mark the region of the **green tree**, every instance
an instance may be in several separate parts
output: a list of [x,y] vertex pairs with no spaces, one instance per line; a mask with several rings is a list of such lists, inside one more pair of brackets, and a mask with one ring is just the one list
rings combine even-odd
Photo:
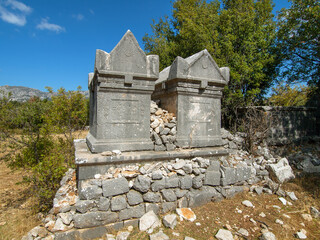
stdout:
[[311,87],[303,86],[296,86],[292,87],[288,84],[279,84],[279,85],[273,88],[272,87],[273,92],[271,96],[268,100],[271,105],[278,106],[305,106],[308,100],[309,95],[313,92]]
[[320,79],[320,4],[319,0],[290,0],[292,6],[288,9],[282,9],[278,16],[278,25],[279,29],[278,34],[278,46],[279,60],[280,62],[277,69],[280,77],[286,79],[290,82],[306,82],[310,85],[317,86],[319,89]]
[[153,33],[151,36],[147,35],[143,38],[145,45],[145,50],[149,53],[160,55],[160,65],[161,69],[171,64],[176,56],[187,57],[206,48],[213,57],[219,66],[226,66],[230,67],[230,81],[224,92],[223,103],[224,122],[227,126],[233,125],[235,114],[237,108],[261,100],[271,83],[275,68],[275,53],[273,52],[275,40],[276,32],[275,24],[272,13],[273,5],[271,0],[223,0],[222,3],[215,1],[206,2],[205,0],[178,0],[173,3],[173,14],[171,19],[167,17],[151,25]]

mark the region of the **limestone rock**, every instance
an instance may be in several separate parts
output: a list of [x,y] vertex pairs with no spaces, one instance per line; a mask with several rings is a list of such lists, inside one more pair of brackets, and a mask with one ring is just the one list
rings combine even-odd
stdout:
[[316,218],[320,218],[320,212],[318,211],[319,210],[314,207],[312,205],[310,208],[310,212],[313,217]]
[[219,229],[219,230],[215,236],[218,240],[232,240],[234,239],[232,233],[228,230],[223,229]]
[[169,237],[161,231],[158,231],[160,232],[150,235],[150,240],[169,240]]
[[111,210],[114,211],[118,211],[126,208],[127,207],[127,203],[125,197],[123,196],[116,196],[111,199]]
[[127,240],[130,234],[130,232],[126,231],[121,231],[117,233],[116,240]]
[[173,229],[174,229],[177,223],[177,215],[175,214],[169,214],[165,216],[164,216],[163,220],[163,224],[167,227]]
[[258,238],[261,240],[276,240],[276,237],[272,232],[266,231],[264,232],[263,232],[261,236]]
[[127,197],[129,205],[136,205],[142,202],[143,202],[143,200],[142,195],[138,192],[134,190],[130,190],[127,194]]
[[176,211],[179,216],[184,219],[188,220],[192,222],[195,220],[196,220],[196,216],[194,212],[189,208],[177,208]]
[[279,183],[283,183],[295,178],[295,177],[287,159],[286,158],[282,158],[275,164],[271,164],[267,165],[267,167],[272,178]]
[[243,203],[242,204],[245,206],[249,207],[254,208],[254,206],[250,201],[246,200],[245,200],[241,202]]
[[133,188],[140,192],[144,193],[148,191],[150,187],[151,181],[148,177],[139,175],[135,180],[134,183]]
[[142,231],[147,231],[149,229],[153,229],[161,226],[161,222],[157,216],[153,211],[149,211],[140,218],[139,223],[139,230]]
[[125,193],[127,193],[129,190],[129,184],[126,178],[122,177],[122,178],[107,180],[103,181],[102,184],[103,196],[107,197],[119,195]]
[[301,239],[307,239],[307,238],[306,234],[301,231],[298,231],[296,234],[296,238]]

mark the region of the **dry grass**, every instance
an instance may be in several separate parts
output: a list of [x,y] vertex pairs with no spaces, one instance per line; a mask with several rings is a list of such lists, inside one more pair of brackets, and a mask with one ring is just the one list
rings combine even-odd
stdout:
[[33,203],[33,197],[29,193],[29,189],[24,185],[18,185],[16,184],[22,180],[22,171],[15,171],[13,172],[9,169],[8,169],[4,163],[0,163],[0,240],[15,239],[20,239],[27,232],[40,223],[41,222],[37,219],[37,215],[33,213],[32,209]]

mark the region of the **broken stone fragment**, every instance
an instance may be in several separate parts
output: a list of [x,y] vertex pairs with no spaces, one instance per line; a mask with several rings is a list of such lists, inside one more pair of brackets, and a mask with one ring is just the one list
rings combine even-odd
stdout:
[[232,240],[234,239],[232,233],[230,231],[223,229],[219,229],[219,230],[215,236],[218,240]]
[[196,216],[194,212],[189,208],[177,208],[176,210],[177,214],[181,217],[180,218],[188,220],[192,222],[195,220],[196,220]]
[[159,219],[156,214],[152,211],[149,211],[140,218],[139,223],[139,230],[142,231],[146,231],[150,229],[154,229],[154,228],[162,226],[161,225],[161,223]]
[[174,229],[177,223],[177,215],[175,214],[169,214],[165,216],[164,216],[163,220],[163,224],[167,227],[173,229]]

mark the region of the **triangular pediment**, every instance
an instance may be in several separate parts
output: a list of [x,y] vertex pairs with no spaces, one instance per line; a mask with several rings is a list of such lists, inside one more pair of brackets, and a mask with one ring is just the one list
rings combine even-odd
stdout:
[[109,69],[112,71],[116,71],[130,73],[140,73],[147,74],[147,64],[146,55],[140,47],[137,41],[132,32],[129,29],[116,46],[110,53],[110,60]]
[[220,70],[220,69],[214,60],[208,52],[207,50],[204,50],[191,56],[186,59],[189,65],[188,71],[188,75],[189,77],[209,79],[222,80],[226,80]]

